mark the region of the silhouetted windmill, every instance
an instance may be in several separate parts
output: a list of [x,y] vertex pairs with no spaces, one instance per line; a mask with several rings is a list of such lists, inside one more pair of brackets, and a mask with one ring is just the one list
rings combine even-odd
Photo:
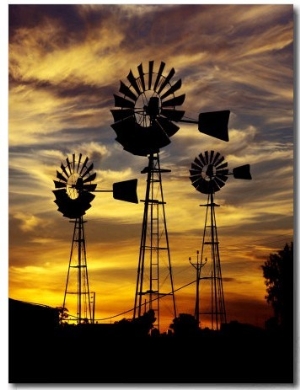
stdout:
[[[205,222],[201,253],[197,252],[197,259],[196,263],[190,263],[196,268],[196,289],[195,318],[199,326],[201,317],[206,315],[210,316],[211,326],[212,329],[219,330],[222,323],[226,323],[226,315],[221,267],[219,251],[219,244],[215,211],[215,207],[220,205],[215,204],[214,199],[215,192],[219,191],[225,184],[229,175],[233,175],[233,178],[251,180],[250,165],[248,164],[235,168],[230,172],[228,168],[228,163],[224,161],[224,157],[218,152],[210,151],[205,151],[204,153],[200,153],[191,164],[190,175],[190,180],[197,191],[207,195]],[[204,280],[210,281],[210,309],[201,311],[200,306],[201,298],[199,293],[200,281],[202,286]],[[205,276],[201,276],[202,268],[209,271]]]
[[[154,310],[157,320],[156,326],[159,330],[160,317],[159,298],[168,295],[172,296],[173,318],[176,318],[176,309],[170,252],[165,211],[165,203],[162,185],[162,174],[171,171],[160,167],[160,149],[171,143],[170,138],[180,129],[174,122],[196,123],[200,132],[223,140],[228,141],[228,125],[229,111],[223,111],[204,113],[200,113],[198,121],[183,118],[185,112],[176,108],[182,105],[185,99],[185,95],[174,96],[181,87],[181,79],[171,84],[175,71],[173,67],[166,76],[163,75],[165,63],[161,62],[158,69],[154,69],[154,61],[150,61],[146,71],[141,63],[137,68],[138,72],[137,78],[130,69],[127,79],[130,85],[124,84],[121,80],[119,91],[124,96],[114,95],[116,109],[111,110],[115,123],[111,125],[117,135],[116,139],[123,147],[127,151],[135,155],[148,157],[148,166],[143,169],[141,173],[147,174],[147,179],[139,258],[138,265],[133,318],[141,316],[143,307],[145,312],[147,301],[143,302],[144,298],[148,295],[148,309]],[[164,268],[161,260],[164,252],[167,256],[167,261]],[[164,285],[165,292],[162,291],[161,281],[168,280],[169,286]],[[163,277],[162,269],[166,269],[167,276]]]
[[79,324],[86,321],[93,322],[94,307],[91,307],[91,298],[93,303],[95,303],[95,294],[91,297],[89,282],[86,254],[86,246],[84,226],[86,221],[82,218],[90,207],[95,195],[91,192],[113,192],[113,198],[135,203],[138,203],[136,192],[137,183],[136,179],[115,183],[113,185],[113,190],[96,190],[97,184],[94,183],[97,173],[93,172],[94,164],[89,162],[88,156],[83,161],[81,152],[77,160],[75,154],[72,155],[72,159],[66,158],[66,164],[61,164],[61,171],[56,171],[56,178],[59,180],[54,180],[55,190],[53,190],[56,200],[54,201],[57,205],[60,212],[74,224],[73,234],[63,304],[63,310],[66,310],[66,303],[67,295],[70,294],[77,297],[77,312],[76,316],[70,316]]

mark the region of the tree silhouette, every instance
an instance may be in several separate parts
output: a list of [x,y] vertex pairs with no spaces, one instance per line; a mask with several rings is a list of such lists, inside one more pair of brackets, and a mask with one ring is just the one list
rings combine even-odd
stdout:
[[69,317],[68,310],[66,307],[57,307],[56,309],[58,310],[59,314],[59,323],[60,325],[64,324],[68,323],[63,321],[67,321],[68,317]]
[[139,336],[144,336],[149,335],[151,330],[153,329],[154,325],[153,325],[156,320],[154,312],[155,311],[151,309],[143,314],[143,315],[137,318],[131,319],[131,320],[123,318],[122,320],[115,322],[115,324],[120,334],[123,334]]
[[180,313],[178,317],[174,318],[172,323],[170,327],[174,332],[175,335],[182,336],[193,336],[197,334],[198,330],[198,325],[196,320],[194,316],[190,314],[182,313]]
[[284,248],[276,253],[271,253],[268,258],[262,266],[263,274],[265,281],[267,294],[265,297],[268,303],[271,304],[274,312],[274,318],[268,322],[272,323],[286,331],[292,331],[293,321],[293,263],[293,241],[290,246],[287,243]]
[[137,334],[146,335],[153,329],[154,325],[153,325],[156,320],[154,310],[150,309],[150,310],[146,312],[141,316],[132,320],[132,324],[134,325],[135,330]]

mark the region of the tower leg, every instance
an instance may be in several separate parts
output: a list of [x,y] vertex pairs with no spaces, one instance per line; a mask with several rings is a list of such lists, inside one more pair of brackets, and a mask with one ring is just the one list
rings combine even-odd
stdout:
[[[144,311],[153,310],[157,321],[154,325],[160,331],[160,302],[162,297],[171,296],[172,302],[173,320],[176,316],[176,309],[171,260],[165,210],[165,203],[163,194],[161,173],[170,172],[170,170],[160,169],[159,153],[149,155],[149,160],[148,165],[141,173],[147,173],[146,195],[144,202],[144,209],[139,257],[137,275],[133,319],[141,316]],[[164,283],[164,288],[168,288],[167,292],[162,292],[161,279]],[[144,301],[146,295],[149,300]],[[165,282],[169,283],[169,287]]]
[[[70,321],[75,320],[78,324],[92,321],[91,302],[86,255],[86,249],[84,229],[84,222],[83,217],[79,217],[72,221],[74,223],[74,227],[71,248],[68,268],[66,284],[63,303],[63,311],[68,310],[69,318]],[[69,312],[75,310],[75,306],[77,311],[76,315],[73,315]],[[76,301],[70,297],[77,297]]]

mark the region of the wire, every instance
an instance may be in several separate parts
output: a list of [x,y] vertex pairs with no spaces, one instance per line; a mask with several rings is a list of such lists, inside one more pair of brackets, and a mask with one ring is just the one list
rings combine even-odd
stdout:
[[[128,313],[134,310],[134,308],[133,308],[131,309],[130,309],[115,315],[110,317],[100,318],[102,319],[95,319],[95,321],[102,321],[112,319]],[[196,282],[196,280],[194,280],[174,290],[174,292],[176,292]],[[151,300],[151,302],[156,301],[156,300],[164,298],[164,297],[169,295],[173,292],[169,292],[171,293],[165,294],[162,296],[157,297]]]

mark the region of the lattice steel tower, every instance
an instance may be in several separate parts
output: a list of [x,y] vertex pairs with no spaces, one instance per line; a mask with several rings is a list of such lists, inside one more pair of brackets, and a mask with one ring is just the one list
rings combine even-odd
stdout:
[[[94,322],[95,306],[95,292],[90,292],[88,271],[86,249],[86,244],[84,226],[86,222],[83,217],[88,209],[91,208],[91,202],[96,196],[90,192],[113,192],[114,199],[121,200],[134,203],[138,203],[136,191],[137,183],[136,179],[113,183],[113,190],[96,190],[97,184],[93,183],[96,177],[96,173],[91,173],[94,167],[93,163],[89,163],[89,158],[82,159],[82,154],[80,153],[78,158],[73,154],[72,159],[66,158],[66,163],[61,165],[61,171],[56,171],[56,178],[59,180],[54,180],[55,190],[53,190],[56,200],[54,201],[58,206],[58,210],[62,213],[64,217],[69,218],[74,225],[68,268],[63,303],[63,311],[68,308],[69,314],[68,321],[74,321],[78,323]],[[72,314],[73,307],[76,307],[76,315]]]
[[[168,171],[160,168],[159,154],[161,149],[171,143],[170,139],[180,128],[174,122],[196,123],[200,132],[228,142],[228,126],[229,110],[200,113],[198,120],[184,119],[185,110],[177,110],[176,106],[181,106],[185,99],[185,94],[174,96],[181,87],[181,78],[171,85],[175,71],[173,67],[164,77],[165,62],[161,62],[155,70],[154,61],[150,61],[145,69],[141,63],[137,68],[138,74],[136,78],[131,70],[127,76],[128,86],[121,81],[119,91],[123,96],[114,94],[115,106],[111,111],[115,122],[111,126],[117,134],[116,141],[122,145],[124,150],[138,156],[148,156],[148,166],[142,172],[147,174],[147,181],[139,260],[138,265],[133,318],[140,317],[146,306],[155,310],[157,319],[156,327],[159,328],[160,308],[159,298],[167,294],[162,293],[160,283],[163,279],[161,273],[162,266],[161,255],[167,253],[167,261],[168,279],[170,283],[170,289],[167,295],[171,294],[173,301],[173,320],[176,316],[176,310],[170,254],[163,196],[161,174]],[[148,302],[141,302],[148,294]],[[146,254],[150,256],[146,265]],[[146,276],[147,269],[149,271],[147,281]],[[165,245],[161,243],[164,236]],[[162,216],[158,217],[160,209]]]
[[86,245],[84,227],[85,222],[83,216],[87,210],[91,207],[91,202],[95,196],[90,191],[95,191],[97,184],[92,183],[96,177],[96,173],[91,173],[93,169],[93,163],[88,165],[88,156],[83,162],[81,153],[77,161],[73,153],[71,161],[66,157],[66,165],[61,164],[61,172],[57,171],[56,176],[59,181],[53,180],[56,188],[53,192],[56,198],[55,203],[59,206],[58,210],[62,213],[64,217],[69,218],[74,225],[72,241],[63,304],[63,310],[67,309],[67,296],[75,296],[75,303],[73,299],[68,302],[72,306],[76,304],[76,315],[69,317],[79,324],[83,322],[92,322],[92,317],[91,296],[89,286],[89,281],[86,254]]
[[232,174],[234,178],[251,180],[250,167],[249,163],[238,168],[234,168],[231,174],[228,169],[228,163],[224,161],[224,157],[213,151],[205,151],[205,153],[200,153],[191,164],[190,177],[192,184],[198,191],[207,195],[207,201],[206,205],[201,205],[206,207],[204,230],[200,255],[195,266],[196,272],[196,285],[198,290],[196,292],[195,317],[200,326],[201,320],[209,322],[212,329],[216,330],[220,330],[222,324],[227,323],[223,286],[223,281],[221,267],[219,248],[219,242],[215,212],[215,208],[220,206],[214,202],[215,192],[219,191],[226,183],[228,176]]
[[[141,316],[143,311],[153,310],[157,319],[155,326],[158,330],[160,327],[160,298],[170,295],[172,299],[172,312],[175,319],[176,315],[176,308],[169,242],[166,219],[164,198],[162,184],[162,173],[170,172],[170,170],[160,168],[159,154],[149,154],[149,165],[141,172],[147,174],[147,178],[146,191],[140,248],[137,275],[133,318]],[[148,297],[148,301],[144,298]]]
[[[165,203],[163,195],[161,174],[168,171],[160,168],[160,162],[159,155],[160,149],[171,143],[170,138],[180,129],[175,123],[183,117],[184,112],[174,108],[184,103],[185,95],[174,96],[181,86],[181,79],[171,86],[171,80],[175,73],[174,67],[171,69],[167,76],[162,75],[166,64],[161,62],[158,69],[154,70],[154,61],[149,61],[146,73],[141,63],[138,67],[138,74],[136,78],[130,69],[128,76],[129,87],[121,81],[119,91],[124,96],[114,95],[116,109],[111,110],[115,122],[112,126],[117,135],[116,140],[123,146],[124,150],[136,155],[148,157],[148,166],[141,172],[147,174],[146,192],[144,202],[144,210],[135,295],[133,318],[137,318],[144,312],[150,309],[154,310],[156,319],[155,327],[159,330],[160,322],[160,297],[168,295],[172,297],[173,315],[172,319],[176,317],[176,309],[169,244],[165,212]],[[167,254],[167,274],[165,278],[169,280],[169,290],[162,292],[162,270],[163,266],[161,257],[163,252]]]

